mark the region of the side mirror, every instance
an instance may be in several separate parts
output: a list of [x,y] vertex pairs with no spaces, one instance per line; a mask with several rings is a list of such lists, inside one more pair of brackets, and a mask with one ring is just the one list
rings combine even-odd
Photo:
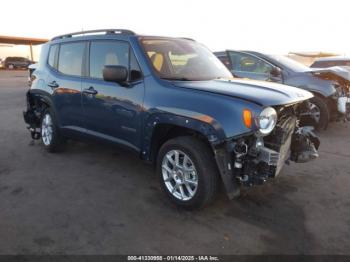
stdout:
[[134,81],[138,80],[142,78],[142,73],[140,71],[136,70],[130,70],[130,81]]
[[104,81],[119,83],[120,84],[126,82],[128,77],[128,71],[126,67],[117,65],[105,65],[103,69],[103,77]]
[[282,72],[280,68],[278,67],[273,67],[270,73],[271,76],[274,77],[280,77],[282,74]]

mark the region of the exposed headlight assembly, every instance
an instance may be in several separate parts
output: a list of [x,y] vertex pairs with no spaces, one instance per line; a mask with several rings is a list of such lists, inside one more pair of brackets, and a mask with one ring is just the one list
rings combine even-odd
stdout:
[[258,128],[259,128],[258,133],[257,135],[264,136],[270,134],[276,125],[277,121],[277,114],[274,108],[270,107],[266,107],[260,114],[260,115],[255,117],[255,122]]

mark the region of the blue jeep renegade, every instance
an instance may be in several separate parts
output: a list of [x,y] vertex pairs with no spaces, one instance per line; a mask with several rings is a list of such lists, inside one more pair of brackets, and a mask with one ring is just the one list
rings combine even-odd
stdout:
[[213,199],[220,182],[224,185],[227,195],[231,198],[239,195],[241,185],[250,186],[263,183],[268,179],[278,175],[286,161],[305,162],[317,157],[318,139],[307,127],[299,127],[299,112],[305,101],[313,96],[307,91],[285,85],[232,79],[232,75],[216,57],[202,45],[191,39],[148,36],[137,35],[129,30],[110,29],[74,33],[56,37],[42,47],[40,61],[32,76],[32,85],[27,94],[27,109],[23,114],[33,139],[41,139],[44,147],[50,152],[61,150],[66,139],[84,139],[102,141],[128,148],[138,154],[143,160],[155,163],[156,171],[165,194],[175,203],[186,208],[202,207]]

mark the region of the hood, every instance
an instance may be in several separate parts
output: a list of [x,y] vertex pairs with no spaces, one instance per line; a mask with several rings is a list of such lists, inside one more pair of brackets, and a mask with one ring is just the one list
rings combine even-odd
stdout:
[[333,67],[327,68],[309,68],[311,69],[310,73],[315,74],[333,74],[344,79],[348,81],[350,81],[350,71],[345,68],[337,66]]
[[198,81],[173,81],[173,84],[180,87],[189,88],[208,92],[225,95],[241,99],[247,100],[262,106],[270,106],[290,104],[295,103],[312,98],[313,94],[305,90],[285,85],[260,81],[235,79],[233,80],[220,80]]

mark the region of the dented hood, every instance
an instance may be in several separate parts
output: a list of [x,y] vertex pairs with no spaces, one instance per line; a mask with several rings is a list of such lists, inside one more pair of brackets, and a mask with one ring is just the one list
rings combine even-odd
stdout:
[[235,79],[233,80],[220,80],[198,81],[174,81],[173,84],[180,87],[189,88],[208,92],[225,95],[250,101],[263,106],[269,106],[290,104],[295,103],[312,98],[313,94],[305,90],[285,85],[274,83],[250,80]]
[[340,67],[336,66],[335,67],[325,68],[310,68],[310,73],[315,74],[333,74],[344,79],[348,81],[350,81],[350,71],[345,68]]

